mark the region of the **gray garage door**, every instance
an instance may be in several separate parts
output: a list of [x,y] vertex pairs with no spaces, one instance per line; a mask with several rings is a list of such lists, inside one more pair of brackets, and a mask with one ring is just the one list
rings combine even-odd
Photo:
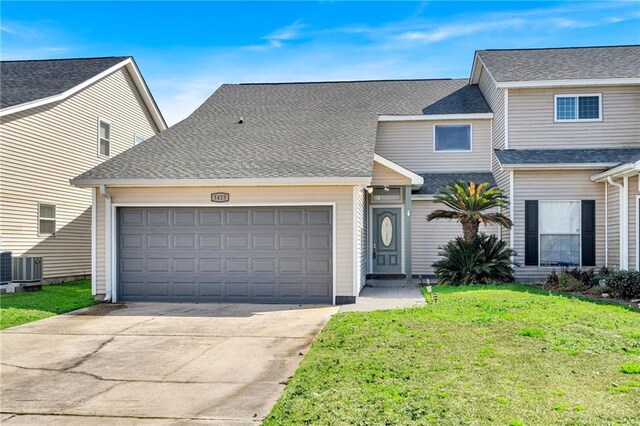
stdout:
[[118,208],[118,265],[119,299],[126,301],[242,302],[275,303],[332,303],[332,214],[331,207],[262,207],[258,208]]

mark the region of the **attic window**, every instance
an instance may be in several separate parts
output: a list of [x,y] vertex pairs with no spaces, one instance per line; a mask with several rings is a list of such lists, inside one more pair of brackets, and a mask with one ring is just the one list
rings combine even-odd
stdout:
[[98,154],[101,156],[110,156],[111,127],[109,122],[103,120],[99,120],[98,137]]

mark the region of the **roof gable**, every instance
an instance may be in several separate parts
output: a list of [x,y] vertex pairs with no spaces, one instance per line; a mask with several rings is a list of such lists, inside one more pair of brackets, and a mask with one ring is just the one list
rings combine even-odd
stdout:
[[42,60],[8,61],[0,61],[0,116],[6,115],[54,102],[62,100],[104,77],[121,68],[126,67],[142,97],[158,128],[162,131],[167,127],[163,117],[136,65],[132,57],[112,57]]
[[[476,55],[498,85],[516,82],[543,82],[547,81],[560,82],[591,80],[630,80],[640,84],[640,45],[622,46],[582,47],[564,48],[529,49],[485,50],[476,51]],[[474,59],[474,69],[472,73],[472,79],[475,69],[480,65]]]

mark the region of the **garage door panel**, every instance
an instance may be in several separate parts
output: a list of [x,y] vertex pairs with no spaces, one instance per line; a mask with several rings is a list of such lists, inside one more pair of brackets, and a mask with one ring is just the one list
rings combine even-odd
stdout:
[[122,300],[224,302],[317,303],[330,303],[332,294],[332,215],[330,207],[285,208],[281,207],[262,207],[258,208],[120,208],[118,212],[119,251],[119,295]]
[[274,226],[277,224],[276,219],[276,211],[272,209],[266,210],[254,210],[252,213],[252,225],[259,225],[263,226],[267,225]]
[[178,210],[173,213],[173,226],[197,226],[196,219],[196,210]]
[[249,211],[245,209],[236,209],[232,210],[228,209],[229,210],[225,210],[225,225],[242,225],[244,226],[249,225]]
[[169,210],[147,210],[146,215],[147,219],[146,224],[152,226],[156,226],[160,225],[165,226],[170,224],[170,219],[169,221],[170,214]]
[[169,234],[147,234],[146,239],[146,249],[168,249],[170,244],[170,238]]
[[332,217],[331,216],[331,211],[326,209],[309,209],[307,212],[307,225],[330,225]]
[[225,237],[225,248],[233,250],[234,249],[249,249],[249,237],[247,234],[243,234],[237,233],[239,234],[227,234]]

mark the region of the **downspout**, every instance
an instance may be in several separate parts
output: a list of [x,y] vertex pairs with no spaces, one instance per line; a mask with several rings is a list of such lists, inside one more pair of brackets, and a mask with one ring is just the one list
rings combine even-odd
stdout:
[[624,184],[616,183],[611,176],[607,176],[607,182],[619,188],[620,230],[619,229],[620,237],[619,248],[620,252],[620,269],[624,270],[628,269],[628,248],[627,250],[628,242],[628,209],[626,206],[628,201],[626,192],[628,179],[624,179]]
[[605,213],[604,217],[605,239],[605,267],[609,268],[608,260],[609,258],[608,254],[609,252],[609,242],[608,237],[609,239],[608,220],[608,182],[604,181],[604,188],[605,194],[604,192]]
[[111,213],[111,205],[112,201],[111,196],[108,192],[105,185],[101,184],[99,187],[100,193],[105,199],[105,258],[105,302],[112,302],[112,293],[111,260],[111,220],[112,222]]

